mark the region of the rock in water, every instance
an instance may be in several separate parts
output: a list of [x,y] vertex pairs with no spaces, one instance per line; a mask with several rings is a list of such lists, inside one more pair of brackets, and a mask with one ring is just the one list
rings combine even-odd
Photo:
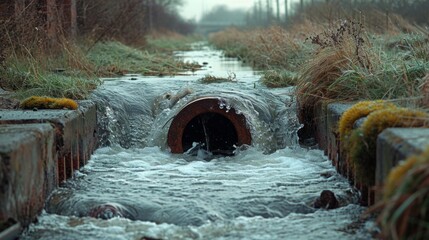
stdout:
[[318,208],[331,209],[335,209],[339,207],[339,203],[335,195],[332,191],[328,190],[324,190],[316,200],[313,205],[313,207]]
[[103,219],[107,220],[115,217],[125,217],[122,211],[121,210],[121,206],[117,204],[109,203],[105,203],[107,204],[102,204],[95,207],[90,210],[89,215],[91,217]]

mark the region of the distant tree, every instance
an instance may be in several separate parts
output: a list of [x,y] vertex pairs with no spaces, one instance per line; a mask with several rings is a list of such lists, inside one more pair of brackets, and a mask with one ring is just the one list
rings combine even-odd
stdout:
[[176,31],[180,33],[187,34],[193,32],[194,26],[181,18],[177,13],[177,9],[183,2],[183,0],[91,0],[77,0],[78,20],[78,24],[82,34],[89,34],[94,35],[96,41],[105,38],[113,38],[127,42],[136,42],[143,41],[144,37],[149,31],[161,29],[166,30]]
[[245,23],[246,17],[246,12],[243,10],[237,9],[239,10],[232,10],[228,9],[228,7],[224,5],[219,5],[217,6],[216,6],[210,11],[203,15],[200,21],[201,22],[213,22],[231,24],[242,25]]

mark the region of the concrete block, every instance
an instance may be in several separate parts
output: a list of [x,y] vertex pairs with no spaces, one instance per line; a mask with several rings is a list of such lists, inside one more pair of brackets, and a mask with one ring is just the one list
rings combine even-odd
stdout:
[[55,145],[55,131],[51,124],[43,124],[7,125],[0,125],[0,223],[6,222],[9,218],[18,220],[24,227],[31,223],[44,207],[45,200],[56,186],[56,173],[57,169]]
[[82,101],[78,104],[80,104],[81,118],[80,117],[81,122],[79,126],[80,131],[79,132],[79,153],[80,167],[84,166],[87,163],[95,149],[98,147],[97,120],[97,111],[96,104],[91,101]]
[[326,119],[327,130],[326,135],[327,133],[328,153],[328,157],[332,160],[333,164],[342,175],[347,175],[347,169],[346,160],[344,156],[340,156],[340,143],[339,134],[337,130],[338,128],[338,123],[342,115],[346,111],[354,104],[348,103],[332,103],[327,106],[327,121]]
[[314,131],[315,138],[318,144],[320,149],[323,150],[327,155],[328,147],[326,121],[327,117],[326,110],[327,103],[326,103],[322,101],[317,103],[314,108],[314,117],[315,115],[314,123],[314,127],[315,133]]
[[61,182],[72,176],[74,170],[78,169],[85,164],[96,147],[97,140],[96,133],[97,124],[96,105],[91,101],[80,101],[78,110],[40,110],[36,111],[28,110],[6,110],[0,111],[0,124],[18,124],[41,123],[50,123],[55,128],[56,144],[56,149],[58,153],[58,180]]
[[383,131],[377,138],[377,152],[376,156],[377,160],[376,165],[376,184],[380,186],[383,184],[391,169],[397,165],[401,161],[412,155],[421,153],[423,151],[429,146],[429,128],[390,128]]

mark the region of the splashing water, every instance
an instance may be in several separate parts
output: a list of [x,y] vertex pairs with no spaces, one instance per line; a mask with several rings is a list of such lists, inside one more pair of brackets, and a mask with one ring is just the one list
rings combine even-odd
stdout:
[[[276,90],[269,90],[259,84],[257,75],[247,68],[240,68],[239,62],[229,60],[227,65],[218,51],[205,48],[201,50],[177,53],[183,59],[209,63],[208,68],[196,75],[165,78],[125,77],[106,82],[92,96],[98,105],[102,147],[95,152],[88,165],[83,168],[70,180],[52,194],[37,224],[32,225],[20,239],[240,239],[371,239],[372,221],[364,222],[359,219],[365,208],[358,206],[358,193],[335,170],[321,151],[305,149],[298,145],[297,132],[301,126],[297,120],[292,88]],[[219,107],[228,110],[235,109],[236,113],[245,115],[252,137],[252,146],[237,148],[234,156],[212,157],[207,161],[207,152],[194,155],[186,154],[171,154],[166,143],[168,127],[172,119],[187,103],[201,97],[218,97]],[[340,208],[332,210],[313,209],[313,201],[326,189],[334,192],[340,203]],[[239,81],[206,85],[199,83],[198,79],[207,74],[225,74],[230,68],[234,70]]]

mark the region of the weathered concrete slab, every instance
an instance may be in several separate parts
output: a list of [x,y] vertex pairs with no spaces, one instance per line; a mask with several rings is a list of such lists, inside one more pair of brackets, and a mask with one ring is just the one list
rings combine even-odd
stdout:
[[9,218],[17,220],[24,226],[26,226],[33,221],[43,208],[46,198],[57,185],[56,176],[57,166],[56,162],[55,139],[55,130],[51,124],[43,123],[45,124],[5,125],[0,125],[0,223],[6,222]]
[[390,128],[385,130],[378,136],[377,143],[376,183],[378,186],[383,184],[391,169],[401,161],[412,155],[421,153],[423,151],[429,146],[429,129],[425,128]]
[[91,101],[79,101],[79,110],[40,110],[36,111],[28,110],[4,110],[0,111],[0,124],[18,124],[41,123],[50,123],[55,128],[56,144],[56,149],[58,153],[58,180],[61,182],[72,176],[74,170],[78,169],[86,163],[96,146],[97,141],[96,134],[97,124],[96,105]]
[[340,156],[340,143],[339,134],[337,130],[339,121],[344,112],[354,105],[351,103],[332,103],[327,106],[327,119],[326,123],[327,127],[327,139],[328,145],[327,149],[328,149],[327,153],[328,157],[332,160],[333,164],[337,169],[340,173],[346,176],[347,174],[347,169],[346,160],[344,156]]

